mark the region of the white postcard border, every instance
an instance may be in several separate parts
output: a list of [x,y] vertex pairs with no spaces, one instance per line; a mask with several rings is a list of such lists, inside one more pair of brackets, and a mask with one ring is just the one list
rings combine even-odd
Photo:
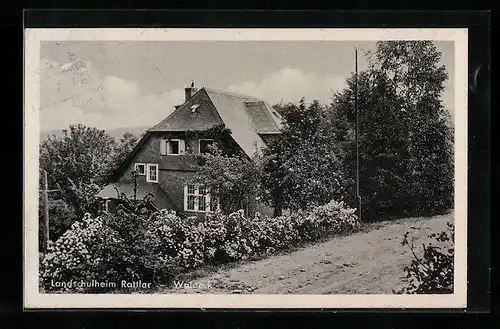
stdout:
[[[24,104],[24,219],[24,308],[30,308],[465,308],[467,300],[467,127],[468,29],[155,29],[111,29],[25,29]],[[173,41],[190,40],[206,41],[210,40],[255,41],[301,40],[362,41],[385,40],[425,40],[454,41],[455,49],[455,206],[455,261],[454,294],[444,295],[241,295],[167,294],[43,294],[39,293],[38,272],[39,260],[38,251],[38,177],[40,113],[40,45],[42,41]]]

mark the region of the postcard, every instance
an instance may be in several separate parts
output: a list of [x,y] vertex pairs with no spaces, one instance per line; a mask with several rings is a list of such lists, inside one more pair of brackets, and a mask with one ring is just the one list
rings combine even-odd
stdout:
[[250,308],[254,309],[427,308],[466,308],[467,291],[467,29],[100,29],[25,29],[24,88],[24,308]]

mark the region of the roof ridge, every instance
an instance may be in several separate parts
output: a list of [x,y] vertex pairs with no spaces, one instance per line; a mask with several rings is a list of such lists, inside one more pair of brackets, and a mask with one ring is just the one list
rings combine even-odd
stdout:
[[208,92],[211,92],[233,96],[241,98],[251,99],[264,102],[265,101],[258,98],[258,97],[246,95],[238,93],[232,92],[226,90],[213,88],[205,87],[201,88],[204,89]]
[[[165,122],[176,113],[182,111],[185,107],[187,102],[186,100],[181,104],[177,105],[177,107],[174,106],[174,110],[169,114],[162,120],[160,122],[145,131],[152,131],[158,126]],[[193,97],[199,93],[200,93],[203,88],[201,88],[197,90],[191,97]]]

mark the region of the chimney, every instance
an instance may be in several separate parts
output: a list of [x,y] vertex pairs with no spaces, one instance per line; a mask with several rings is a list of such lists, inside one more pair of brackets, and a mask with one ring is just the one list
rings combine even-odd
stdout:
[[185,88],[185,102],[186,102],[196,93],[197,89],[195,86],[193,80],[190,86],[191,87]]

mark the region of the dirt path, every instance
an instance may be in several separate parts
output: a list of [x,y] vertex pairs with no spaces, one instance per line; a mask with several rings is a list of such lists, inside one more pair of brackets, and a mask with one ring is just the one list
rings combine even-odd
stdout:
[[415,245],[419,246],[430,233],[446,229],[446,223],[453,220],[452,214],[430,218],[421,218],[400,220],[395,222],[382,224],[379,228],[349,236],[336,238],[287,254],[247,263],[235,268],[222,270],[211,275],[188,282],[191,288],[171,288],[166,293],[242,293],[265,294],[371,294],[392,293],[392,289],[397,289],[401,286],[404,267],[411,262],[412,256],[407,246],[401,246],[401,240],[406,232],[415,237]]

